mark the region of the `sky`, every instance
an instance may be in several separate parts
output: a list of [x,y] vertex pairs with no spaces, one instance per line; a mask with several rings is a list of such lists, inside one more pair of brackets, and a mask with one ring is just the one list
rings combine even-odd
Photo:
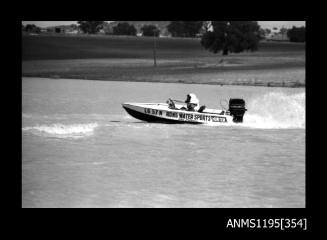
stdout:
[[[258,21],[258,22],[262,29],[263,28],[270,28],[270,29],[274,27],[281,28],[281,27],[290,28],[293,26],[299,27],[301,26],[305,26],[305,21]],[[66,25],[75,24],[78,22],[76,21],[22,21],[24,25],[29,24],[35,24],[36,26],[43,27],[53,26],[62,25]]]

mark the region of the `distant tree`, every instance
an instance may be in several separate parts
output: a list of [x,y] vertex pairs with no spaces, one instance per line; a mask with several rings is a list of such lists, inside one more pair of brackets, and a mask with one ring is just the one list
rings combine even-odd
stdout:
[[169,25],[167,27],[168,31],[170,32],[173,37],[195,37],[200,31],[203,25],[203,21],[171,21]]
[[78,21],[79,26],[78,26],[84,33],[93,34],[97,33],[101,28],[102,30],[102,26],[104,22],[105,21]]
[[271,33],[271,29],[267,28],[264,29],[260,28],[259,31],[260,39],[266,39],[269,35]]
[[268,35],[271,33],[271,29],[267,28],[265,29],[263,30],[265,30],[265,34]]
[[282,27],[279,32],[280,33],[283,40],[287,40],[286,36],[288,31],[288,29],[284,27]]
[[26,25],[24,30],[27,32],[34,33],[40,33],[41,31],[41,29],[35,25],[33,24],[28,24]]
[[305,29],[304,25],[303,27],[297,27],[293,26],[292,28],[287,31],[287,36],[288,36],[290,41],[293,42],[305,42]]
[[280,30],[281,35],[282,34],[286,34],[288,30],[287,28],[282,27]]
[[70,27],[72,30],[78,30],[78,26],[75,24],[71,24]]
[[229,52],[235,53],[239,53],[243,51],[254,51],[258,49],[258,45],[260,38],[260,27],[256,21],[213,21],[212,23],[213,31],[209,31],[205,33],[202,37],[201,41],[201,45],[206,49],[216,54],[221,51],[223,55],[228,55]]
[[117,26],[113,27],[113,34],[116,35],[129,35],[136,36],[137,31],[134,25],[132,25],[126,22],[122,22],[124,23],[118,23]]
[[172,23],[171,21],[167,27],[167,30],[170,32],[173,37],[179,36],[183,34],[184,33],[183,28],[182,22],[174,21],[172,21]]
[[160,30],[154,25],[143,25],[141,29],[143,37],[144,36],[154,36],[158,37],[160,32]]
[[266,33],[265,29],[260,28],[259,30],[259,34],[260,40],[265,39],[266,39]]

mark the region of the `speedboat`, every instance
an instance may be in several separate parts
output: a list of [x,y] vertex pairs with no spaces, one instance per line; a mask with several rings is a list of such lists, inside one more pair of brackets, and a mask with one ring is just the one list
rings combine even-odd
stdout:
[[230,99],[229,102],[228,109],[219,110],[217,109],[209,109],[202,105],[198,111],[188,111],[183,101],[169,99],[166,103],[123,103],[122,106],[130,115],[137,119],[148,122],[167,123],[189,123],[193,124],[216,123],[222,124],[235,123],[239,123],[243,122],[243,117],[246,110],[245,105],[245,101],[242,99]]

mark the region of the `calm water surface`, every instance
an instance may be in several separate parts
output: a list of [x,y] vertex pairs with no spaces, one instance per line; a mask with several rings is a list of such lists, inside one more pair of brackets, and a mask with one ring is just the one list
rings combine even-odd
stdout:
[[[93,81],[31,78],[22,78],[22,207],[219,207],[305,207],[305,89],[297,89],[233,86],[212,86],[208,85]],[[169,97],[183,100],[189,92],[195,93],[203,104],[210,108],[220,108],[220,100],[235,97],[245,98],[248,108],[242,125],[220,127],[204,125],[169,125],[142,122],[129,116],[120,105],[124,102],[165,102]]]

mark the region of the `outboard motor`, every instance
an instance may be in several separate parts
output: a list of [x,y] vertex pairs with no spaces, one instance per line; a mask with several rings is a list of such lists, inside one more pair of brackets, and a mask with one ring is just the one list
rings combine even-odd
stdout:
[[229,108],[228,110],[233,117],[233,121],[236,122],[243,122],[243,117],[247,109],[245,107],[245,101],[242,99],[230,99],[229,102]]

